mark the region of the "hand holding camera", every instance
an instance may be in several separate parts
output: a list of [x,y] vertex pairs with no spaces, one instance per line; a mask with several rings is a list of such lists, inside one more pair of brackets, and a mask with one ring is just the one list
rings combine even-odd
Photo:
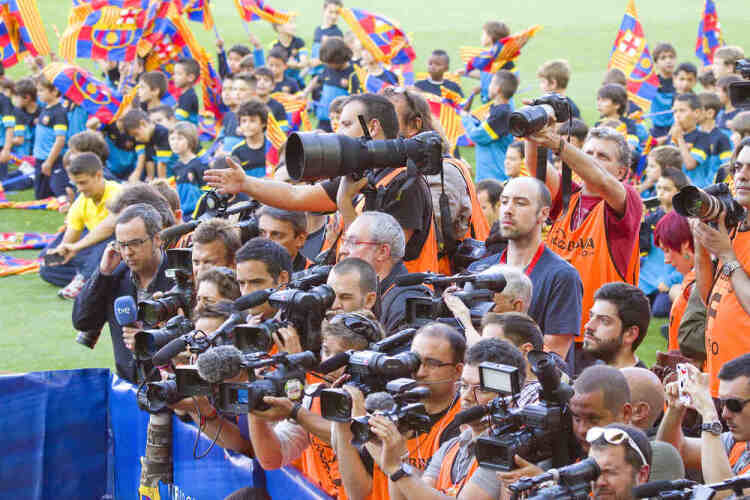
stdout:
[[406,444],[406,440],[392,420],[381,415],[373,415],[369,420],[371,432],[380,440],[380,452],[372,457],[384,473],[390,475],[399,469],[403,457],[409,453]]

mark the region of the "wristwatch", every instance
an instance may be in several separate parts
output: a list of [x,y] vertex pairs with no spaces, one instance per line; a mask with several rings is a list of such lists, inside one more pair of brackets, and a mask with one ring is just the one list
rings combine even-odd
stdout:
[[710,433],[716,436],[720,436],[723,431],[723,427],[720,421],[712,421],[714,422],[704,423],[701,426],[701,432],[705,431]]
[[415,472],[413,467],[410,464],[402,462],[398,470],[389,476],[389,479],[393,482],[395,482],[406,476],[412,476]]
[[735,260],[730,260],[732,261],[727,262],[722,266],[721,273],[722,277],[730,278],[734,271],[742,267],[739,261]]

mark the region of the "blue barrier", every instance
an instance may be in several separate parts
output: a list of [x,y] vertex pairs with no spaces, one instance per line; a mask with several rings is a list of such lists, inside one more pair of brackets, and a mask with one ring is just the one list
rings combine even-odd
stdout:
[[[144,455],[148,414],[137,409],[135,387],[102,369],[85,369],[0,376],[0,450],[4,451],[0,469],[0,498],[31,499],[137,499],[140,474],[140,457]],[[244,456],[215,446],[205,458],[197,461],[192,457],[197,428],[173,418],[173,486],[160,488],[160,498],[198,499],[221,499],[230,493],[244,487],[265,485],[272,498],[321,499],[329,498],[304,479],[299,472],[292,468],[264,472],[255,461]],[[201,434],[197,450],[206,450],[210,445],[210,439]]]

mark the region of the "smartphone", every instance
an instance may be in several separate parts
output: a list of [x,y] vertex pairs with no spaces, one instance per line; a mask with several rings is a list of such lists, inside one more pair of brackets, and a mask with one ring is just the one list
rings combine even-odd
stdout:
[[685,363],[678,363],[677,366],[677,377],[679,392],[679,401],[684,405],[689,406],[691,403],[691,399],[690,395],[686,392],[686,386],[688,378],[688,365]]
[[54,253],[56,254],[45,254],[44,259],[44,266],[52,266],[62,264],[65,258],[63,255]]

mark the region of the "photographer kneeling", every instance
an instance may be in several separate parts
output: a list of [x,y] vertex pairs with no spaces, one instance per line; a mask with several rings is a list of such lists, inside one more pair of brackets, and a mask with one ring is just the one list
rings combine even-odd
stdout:
[[[321,417],[320,390],[326,387],[325,383],[306,386],[303,404],[296,404],[288,398],[265,397],[263,401],[271,406],[269,410],[251,412],[248,417],[248,428],[256,455],[262,467],[267,470],[280,468],[301,457],[302,473],[324,491],[335,498],[339,498],[343,491],[337,458],[330,445],[331,435],[331,423]],[[369,311],[340,313],[322,324],[322,346],[320,356],[322,362],[349,350],[362,350],[383,337],[382,328]],[[337,379],[343,372],[343,367],[330,375]]]
[[[492,473],[484,475],[476,474],[478,466],[474,453],[476,439],[488,428],[487,419],[479,418],[468,422],[468,427],[460,435],[445,442],[433,456],[421,478],[415,475],[411,467],[401,463],[403,452],[406,448],[406,439],[389,419],[376,415],[371,420],[373,433],[380,438],[382,445],[381,453],[372,454],[379,466],[389,477],[389,493],[392,500],[402,499],[417,500],[453,497],[475,500],[489,500],[499,498],[500,484]],[[519,382],[523,385],[525,374],[525,361],[520,351],[507,342],[495,339],[486,339],[478,342],[467,351],[459,384],[462,413],[472,408],[486,405],[496,397],[497,393],[480,389],[479,363],[486,362],[503,364],[518,368]],[[405,471],[398,477],[394,476],[400,471]]]

